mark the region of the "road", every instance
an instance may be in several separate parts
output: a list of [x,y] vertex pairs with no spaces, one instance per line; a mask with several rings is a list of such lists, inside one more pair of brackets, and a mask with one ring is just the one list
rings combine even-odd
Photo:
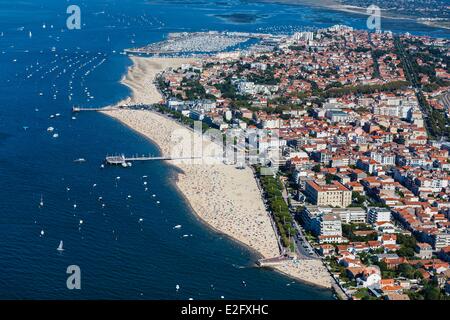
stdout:
[[314,250],[307,240],[301,228],[297,222],[295,218],[296,213],[289,204],[289,195],[285,183],[283,183],[282,195],[285,201],[289,207],[289,211],[293,219],[294,228],[298,231],[294,237],[296,248],[297,253],[299,258],[308,259],[321,259]]

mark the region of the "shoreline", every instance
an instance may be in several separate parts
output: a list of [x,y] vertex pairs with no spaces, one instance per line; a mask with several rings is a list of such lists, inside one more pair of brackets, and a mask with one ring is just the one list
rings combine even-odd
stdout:
[[[280,254],[275,233],[270,222],[270,217],[261,199],[261,195],[251,169],[238,170],[233,166],[226,165],[222,163],[206,164],[169,163],[178,170],[174,179],[175,186],[199,221],[218,234],[224,235],[250,251],[251,253],[263,258],[272,258]],[[162,71],[171,67],[178,67],[185,63],[191,63],[197,60],[192,58],[152,58],[131,56],[133,65],[128,68],[127,74],[122,77],[121,83],[131,88],[132,95],[114,105],[145,104],[152,104],[161,101],[162,97],[154,83],[155,76]],[[152,111],[119,109],[115,110],[101,111],[104,115],[110,116],[134,131],[145,137],[157,146],[161,154],[166,155],[170,154],[173,143],[170,139],[173,132],[179,130],[194,134],[177,122]],[[282,265],[270,267],[270,268],[298,281],[310,285],[327,289],[331,289],[331,277],[325,267],[320,260],[285,261]],[[202,141],[204,148],[209,146],[207,141]]]
[[[332,0],[328,0],[321,2],[310,0],[254,0],[258,2],[269,3],[274,3],[290,5],[306,5],[318,8],[322,8],[332,10],[338,12],[354,14],[366,16],[371,16],[366,11],[367,8],[352,5],[348,5],[342,4]],[[402,15],[398,13],[390,14],[386,13],[386,10],[381,9],[381,18],[392,20],[407,20],[427,27],[446,30],[450,30],[450,25],[443,25],[436,22],[432,20],[422,20],[418,17]],[[450,23],[448,20],[447,23]]]
[[[179,187],[178,187],[177,183],[180,174],[183,174],[183,170],[181,168],[166,162],[175,172],[167,179],[173,179],[174,182],[173,185],[189,209],[197,220],[206,227],[210,229],[215,233],[227,238],[250,251],[257,259],[263,258],[262,254],[247,244],[231,236],[212,226],[199,215],[192,207],[188,199]],[[108,114],[108,112],[102,111],[99,112],[117,121],[122,125],[140,135],[157,147],[157,148],[161,154],[161,147],[153,140],[149,137],[141,133],[130,126],[125,122],[115,117]]]

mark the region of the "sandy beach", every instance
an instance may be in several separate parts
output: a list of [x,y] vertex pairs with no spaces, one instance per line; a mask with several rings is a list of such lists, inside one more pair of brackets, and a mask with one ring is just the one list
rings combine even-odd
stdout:
[[[280,253],[275,232],[272,227],[270,219],[262,200],[256,181],[250,168],[238,169],[232,165],[226,165],[221,162],[210,163],[194,160],[170,162],[181,170],[174,182],[186,199],[199,218],[208,225],[217,231],[227,235],[252,249],[264,258],[278,257]],[[151,111],[117,109],[102,112],[116,119],[149,139],[158,145],[163,156],[173,155],[174,136],[180,136],[200,139],[203,148],[214,149],[213,143],[207,139],[202,139],[199,135],[194,138],[195,133],[177,122],[164,116]],[[153,83],[156,75],[167,68],[176,68],[186,63],[193,63],[195,58],[152,58],[132,57],[133,66],[129,68],[127,75],[122,79],[122,83],[130,87],[133,95],[120,103],[120,105],[135,104],[151,104],[161,101],[162,97]],[[274,267],[287,275],[308,283],[329,288],[331,284],[331,278],[320,260],[300,260],[287,262],[283,265]]]

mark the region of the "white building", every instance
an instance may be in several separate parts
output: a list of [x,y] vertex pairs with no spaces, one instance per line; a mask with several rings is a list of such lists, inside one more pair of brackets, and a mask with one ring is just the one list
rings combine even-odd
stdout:
[[433,236],[433,246],[436,251],[438,251],[445,247],[450,246],[450,233],[446,232],[444,233],[438,233],[434,235]]
[[376,208],[372,207],[374,208],[369,208],[368,213],[368,222],[372,224],[378,223],[381,222],[389,222],[391,219],[391,213],[389,209],[383,208]]

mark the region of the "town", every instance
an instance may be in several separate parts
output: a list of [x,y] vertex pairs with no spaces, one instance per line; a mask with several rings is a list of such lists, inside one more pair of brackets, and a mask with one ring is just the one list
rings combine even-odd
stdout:
[[[262,155],[253,166],[264,192],[267,207],[271,213],[287,256],[309,259],[321,259],[346,297],[352,299],[447,299],[450,294],[450,184],[450,141],[449,111],[450,107],[450,41],[422,36],[398,35],[388,32],[371,33],[339,25],[332,27],[271,39],[272,44],[265,49],[225,52],[161,73],[156,80],[159,89],[166,99],[155,108],[190,125],[196,120],[203,122],[205,128],[216,128],[250,153],[250,144]],[[263,131],[264,135],[255,145],[250,142],[248,136]],[[273,167],[271,175],[261,174],[265,166]]]

